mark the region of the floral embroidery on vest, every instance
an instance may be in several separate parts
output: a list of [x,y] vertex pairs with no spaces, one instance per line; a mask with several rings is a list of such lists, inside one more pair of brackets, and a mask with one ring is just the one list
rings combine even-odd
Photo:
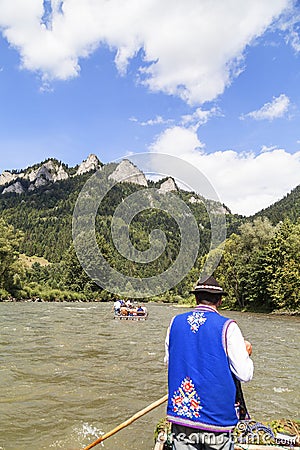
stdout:
[[207,318],[204,317],[204,313],[202,312],[198,312],[194,311],[192,314],[187,317],[187,320],[191,328],[191,330],[194,334],[195,333],[199,330],[200,326],[204,324],[207,319]]
[[173,410],[177,415],[186,417],[190,419],[195,418],[199,418],[200,414],[199,411],[203,408],[200,404],[200,398],[195,389],[194,385],[192,381],[188,376],[182,382],[178,390],[174,392],[172,399]]

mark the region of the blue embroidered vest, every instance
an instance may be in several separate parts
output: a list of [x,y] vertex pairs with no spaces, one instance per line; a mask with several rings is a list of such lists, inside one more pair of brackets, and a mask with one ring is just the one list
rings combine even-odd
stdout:
[[170,328],[169,347],[168,384],[169,393],[167,411],[167,418],[174,423],[209,431],[218,432],[226,432],[232,430],[238,421],[234,405],[236,390],[226,352],[226,331],[231,320],[225,318],[208,306],[202,305],[197,307],[192,311],[176,316],[173,321]]

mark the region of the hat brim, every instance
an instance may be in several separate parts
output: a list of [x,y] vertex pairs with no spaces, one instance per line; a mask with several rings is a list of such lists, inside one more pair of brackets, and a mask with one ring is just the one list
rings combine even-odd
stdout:
[[201,292],[206,292],[217,295],[227,296],[228,294],[228,293],[222,290],[217,290],[207,289],[199,288],[201,289],[196,289],[192,291],[190,291],[191,294],[195,294]]

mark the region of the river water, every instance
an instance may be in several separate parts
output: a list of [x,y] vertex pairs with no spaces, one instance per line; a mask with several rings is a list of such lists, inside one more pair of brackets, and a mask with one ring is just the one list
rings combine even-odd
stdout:
[[[0,450],[79,449],[94,441],[100,434],[110,430],[166,393],[166,369],[163,362],[165,332],[172,316],[186,310],[167,305],[148,304],[149,316],[148,321],[119,321],[113,319],[111,304],[99,303],[0,303],[0,381],[1,385],[0,408]],[[225,311],[224,315],[237,320],[245,337],[253,343],[253,358],[255,366],[255,376],[251,383],[244,385],[244,393],[251,416],[257,420],[268,420],[281,417],[299,419],[299,383],[300,363],[299,352],[300,318]],[[157,422],[165,413],[165,404],[105,441],[103,447],[108,450],[151,450],[153,446],[153,431]]]

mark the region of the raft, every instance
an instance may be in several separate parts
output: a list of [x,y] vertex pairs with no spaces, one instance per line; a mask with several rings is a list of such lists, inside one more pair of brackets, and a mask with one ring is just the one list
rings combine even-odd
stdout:
[[131,307],[122,307],[119,311],[115,310],[114,313],[114,319],[125,320],[146,320],[148,316],[148,312],[146,308],[143,308],[139,310],[137,308]]
[[116,314],[114,315],[114,319],[124,320],[128,320],[143,321],[147,319],[148,317],[148,313],[141,315],[126,315]]

